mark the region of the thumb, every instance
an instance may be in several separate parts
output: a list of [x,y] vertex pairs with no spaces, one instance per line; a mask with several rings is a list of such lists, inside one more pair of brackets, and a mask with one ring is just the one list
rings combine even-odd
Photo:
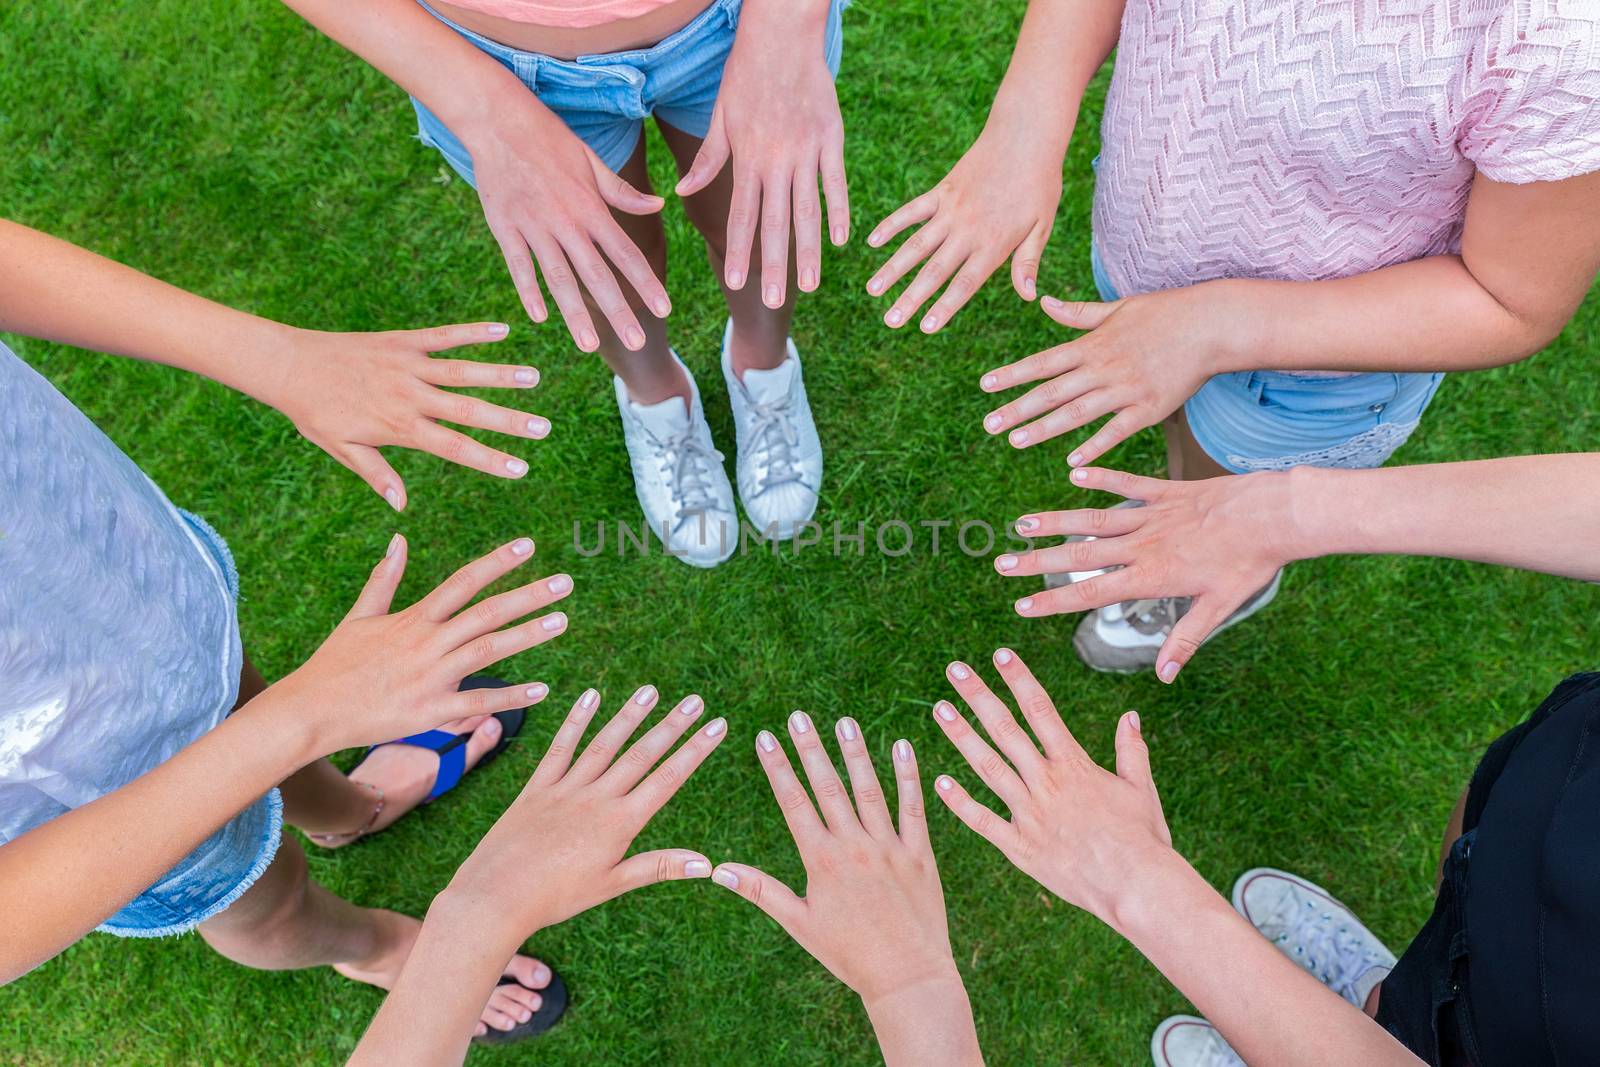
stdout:
[[676,186],[676,193],[680,196],[691,196],[705,188],[722,170],[730,158],[730,148],[721,119],[720,101],[712,117],[711,125],[689,170]]
[[605,166],[591,150],[588,155],[601,198],[611,207],[630,214],[639,215],[655,214],[663,208],[664,200],[658,196],[641,192],[619,175]]
[[798,940],[795,928],[804,914],[804,902],[787,886],[754,867],[733,863],[722,863],[712,873],[712,880],[749,901],[783,927],[785,931]]
[[333,453],[348,469],[355,473],[397,511],[403,511],[407,500],[403,482],[377,448],[365,445],[350,445],[343,450],[343,454]]
[[1066,302],[1054,297],[1046,296],[1041,302],[1041,306],[1047,315],[1060,324],[1082,330],[1092,330],[1100,326],[1122,304],[1120,300],[1111,302],[1081,301]]
[[345,619],[356,619],[383,615],[389,613],[393,598],[405,569],[407,554],[407,542],[403,535],[396,533],[392,538],[384,558],[374,569],[358,598]]
[[1052,223],[1048,222],[1036,225],[1014,252],[1012,258],[1012,284],[1019,295],[1026,301],[1032,301],[1037,294],[1037,276],[1041,258],[1052,229]]
[[1115,736],[1116,772],[1118,776],[1135,785],[1153,792],[1155,788],[1149,761],[1149,749],[1143,737],[1138,711],[1129,711],[1119,721]]
[[1173,628],[1164,642],[1157,656],[1157,675],[1163,682],[1170,683],[1210,635],[1243,601],[1244,597],[1210,594],[1196,599],[1189,609]]
[[664,881],[709,877],[711,870],[710,862],[700,853],[682,849],[663,849],[636,854],[626,858],[613,869],[614,896]]

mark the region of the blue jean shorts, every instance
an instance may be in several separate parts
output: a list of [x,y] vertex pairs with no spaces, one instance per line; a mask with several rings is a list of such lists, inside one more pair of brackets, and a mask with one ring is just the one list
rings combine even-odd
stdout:
[[[697,138],[706,136],[741,10],[743,0],[715,0],[687,25],[650,48],[564,60],[505,46],[448,20],[420,0],[421,5],[479,49],[506,67],[614,172],[631,158],[648,115]],[[464,180],[476,187],[468,149],[414,96],[421,142],[437,149]],[[836,76],[842,55],[841,14],[848,0],[831,0],[824,40],[825,59]]]
[[[1442,381],[1444,374],[1376,372],[1323,376],[1261,370],[1233,372],[1212,377],[1183,405],[1190,432],[1208,456],[1233,473],[1287,469],[1297,466],[1368,468],[1380,466],[1409,438]],[[1118,299],[1096,248],[1091,247],[1091,267],[1102,301]]]
[[[100,931],[123,937],[159,937],[185,933],[229,907],[265,872],[275,855],[281,839],[282,803],[278,789],[274,789],[244,809],[165,874],[160,879],[99,926]],[[231,551],[218,533],[199,516],[180,509],[180,513],[217,563],[226,580],[231,599],[237,604],[239,591],[238,578]]]

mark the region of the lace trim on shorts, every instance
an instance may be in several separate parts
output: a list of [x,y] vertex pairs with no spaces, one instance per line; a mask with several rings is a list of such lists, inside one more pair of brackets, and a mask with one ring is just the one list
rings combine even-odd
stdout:
[[1226,458],[1230,465],[1244,472],[1285,470],[1298,466],[1309,466],[1333,468],[1363,469],[1379,467],[1407,440],[1420,423],[1419,418],[1404,422],[1383,423],[1334,446],[1285,456],[1256,458],[1229,454]]

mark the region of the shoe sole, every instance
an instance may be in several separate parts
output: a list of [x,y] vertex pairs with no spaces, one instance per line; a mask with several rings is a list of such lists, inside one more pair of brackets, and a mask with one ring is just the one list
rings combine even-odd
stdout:
[[[1248,619],[1272,602],[1279,591],[1282,574],[1280,570],[1262,595],[1247,608],[1231,616],[1211,632],[1206,639],[1207,643],[1218,635],[1235,625]],[[1124,667],[1102,666],[1092,662],[1081,637],[1075,633],[1073,641],[1074,647],[1081,661],[1092,669],[1102,673],[1129,675],[1137,674],[1154,667],[1154,662]]]

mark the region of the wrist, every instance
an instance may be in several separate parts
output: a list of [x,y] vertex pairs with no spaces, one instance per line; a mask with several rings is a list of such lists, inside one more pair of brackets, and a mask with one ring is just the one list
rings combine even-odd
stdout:
[[1265,313],[1257,284],[1250,279],[1221,279],[1197,284],[1189,290],[1206,301],[1206,321],[1214,326],[1210,336],[1198,346],[1200,369],[1208,377],[1226,373],[1259,369],[1262,364],[1261,353],[1271,349],[1266,338]]
[[316,714],[317,704],[296,694],[291,687],[285,689],[287,678],[264,690],[224,721],[237,720],[262,733],[257,743],[271,747],[271,758],[264,752],[260,753],[264,760],[286,768],[285,776],[342,747],[331,743],[320,716]]
[[1142,936],[1172,914],[1172,902],[1179,898],[1188,882],[1199,877],[1182,855],[1169,846],[1154,846],[1119,868],[1123,875],[1116,887],[1109,891],[1098,904],[1091,902],[1089,910],[1124,938],[1136,944]]
[[952,960],[947,973],[933,974],[914,982],[897,984],[893,991],[862,999],[888,1067],[932,1063],[959,1066],[982,1063],[969,998]]
[[[1329,554],[1336,549],[1329,536],[1349,523],[1348,501],[1335,504],[1344,473],[1337,470],[1300,465],[1285,472],[1282,477],[1281,511],[1285,536],[1285,549],[1289,560],[1307,559]],[[1335,507],[1342,510],[1336,514]]]

